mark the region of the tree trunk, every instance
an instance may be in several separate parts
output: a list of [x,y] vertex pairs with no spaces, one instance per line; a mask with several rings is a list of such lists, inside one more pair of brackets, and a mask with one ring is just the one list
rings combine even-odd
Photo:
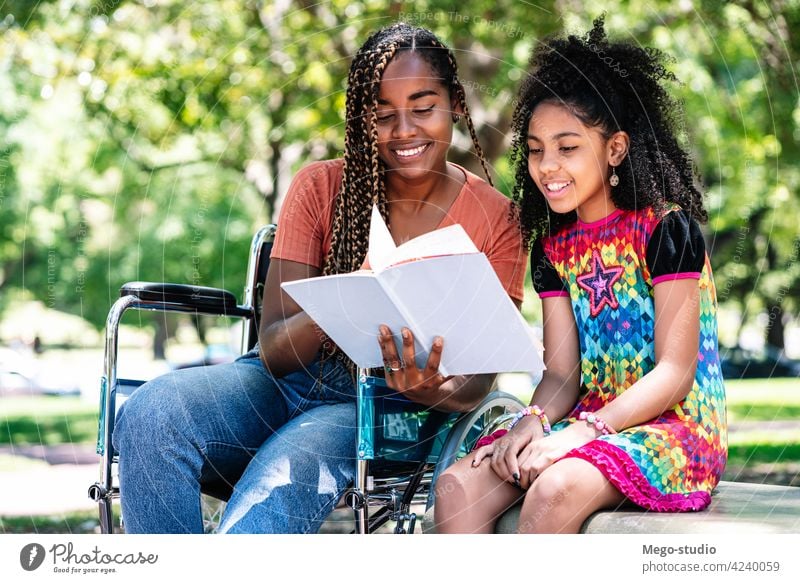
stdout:
[[782,305],[777,302],[773,302],[768,311],[768,320],[766,332],[766,341],[767,345],[783,350],[785,348],[784,335],[785,328],[784,317],[784,311]]
[[207,344],[207,319],[201,316],[197,315],[191,319],[192,320],[200,341],[204,346]]
[[[272,151],[272,155],[269,161],[269,165],[272,178],[272,190],[270,194],[264,197],[264,201],[267,208],[267,216],[272,217],[272,222],[277,222],[277,216],[275,213],[277,199],[281,191],[280,175],[281,167],[281,154],[283,145],[281,140],[270,140],[270,147]],[[280,123],[284,123],[283,119]]]
[[156,360],[165,360],[165,350],[168,333],[167,334],[166,314],[160,314],[155,319],[155,328],[153,342],[153,358]]

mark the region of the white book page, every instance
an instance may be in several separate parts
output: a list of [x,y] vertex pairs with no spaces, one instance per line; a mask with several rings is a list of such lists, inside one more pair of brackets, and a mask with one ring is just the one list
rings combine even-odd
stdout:
[[392,330],[398,350],[401,350],[400,329],[409,324],[370,271],[358,271],[352,273],[306,279],[283,283],[281,286],[325,332],[359,367],[368,368],[383,367],[383,359],[378,342],[379,326],[384,323]]
[[373,206],[369,240],[369,263],[374,272],[378,273],[393,265],[401,263],[424,258],[465,253],[477,253],[478,251],[471,239],[460,225],[454,225],[423,234],[400,245],[396,246],[392,237],[376,206]]
[[389,258],[389,266],[396,265],[409,261],[446,255],[468,254],[477,253],[478,251],[474,244],[461,225],[457,224],[430,232],[410,240],[397,247]]
[[446,256],[391,267],[378,275],[384,287],[390,288],[403,305],[403,311],[413,316],[414,324],[420,335],[431,340],[438,335],[444,338],[444,346],[440,371],[443,375],[489,373],[522,371],[541,372],[544,368],[541,356],[541,347],[524,319],[503,288],[485,255],[475,254]]

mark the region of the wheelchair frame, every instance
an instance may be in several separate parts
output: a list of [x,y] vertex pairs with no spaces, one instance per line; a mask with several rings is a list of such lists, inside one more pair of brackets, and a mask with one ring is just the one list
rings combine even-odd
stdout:
[[[251,242],[243,304],[237,304],[235,296],[226,290],[196,286],[164,283],[131,282],[122,286],[119,297],[108,313],[105,336],[104,373],[101,382],[101,396],[97,451],[101,456],[99,480],[89,487],[88,496],[98,504],[101,533],[114,534],[112,501],[121,495],[115,482],[114,469],[118,461],[112,442],[118,394],[130,394],[141,382],[117,378],[119,323],[127,310],[137,310],[186,313],[201,315],[236,317],[244,320],[241,346],[243,354],[257,342],[263,288],[276,229],[275,224],[260,228]],[[370,474],[370,463],[375,459],[374,394],[376,387],[382,386],[382,379],[368,376],[366,370],[358,370],[357,407],[359,422],[355,483],[344,496],[344,502],[354,511],[355,533],[371,533],[391,519],[396,522],[395,533],[413,533],[417,515],[411,512],[411,504],[426,502],[428,509],[434,504],[434,484],[442,471],[468,450],[477,439],[493,431],[524,407],[514,396],[493,391],[472,411],[461,415],[454,420],[438,454],[438,461],[434,466],[426,460],[416,463],[414,468],[397,476],[374,476]],[[370,507],[377,507],[376,511],[370,516]]]

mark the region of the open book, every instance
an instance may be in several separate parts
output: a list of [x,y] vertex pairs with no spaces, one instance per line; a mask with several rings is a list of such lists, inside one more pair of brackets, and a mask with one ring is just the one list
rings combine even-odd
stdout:
[[384,363],[378,342],[379,326],[385,324],[392,330],[400,356],[402,352],[401,327],[408,327],[414,335],[417,367],[424,367],[435,336],[445,339],[439,371],[444,376],[453,375],[520,371],[540,372],[544,369],[540,344],[502,286],[486,256],[480,253],[460,224],[428,232],[397,247],[377,208],[373,208],[368,253],[371,270],[286,282],[281,286],[359,367],[368,368],[382,367]]

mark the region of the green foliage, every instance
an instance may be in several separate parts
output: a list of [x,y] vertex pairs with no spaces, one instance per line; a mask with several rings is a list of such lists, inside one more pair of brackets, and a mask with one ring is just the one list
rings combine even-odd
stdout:
[[[338,155],[342,148],[344,89],[350,57],[371,31],[400,18],[432,29],[455,49],[482,144],[494,168],[499,188],[508,192],[510,175],[504,153],[516,86],[524,73],[531,48],[548,34],[564,30],[581,32],[604,10],[611,35],[660,48],[674,57],[673,69],[684,84],[673,88],[686,105],[685,133],[707,187],[711,219],[708,230],[721,302],[737,305],[746,319],[766,310],[778,322],[797,312],[800,293],[800,243],[795,218],[800,211],[798,156],[800,113],[796,75],[800,3],[796,0],[747,2],[597,1],[593,3],[466,0],[279,2],[228,0],[191,3],[177,1],[74,0],[70,2],[6,2],[0,17],[0,286],[0,309],[13,290],[24,290],[53,307],[82,315],[100,327],[121,283],[135,279],[164,280],[241,289],[248,239],[257,226],[271,220],[294,170],[309,161]],[[478,170],[463,128],[458,128],[452,159]]]

